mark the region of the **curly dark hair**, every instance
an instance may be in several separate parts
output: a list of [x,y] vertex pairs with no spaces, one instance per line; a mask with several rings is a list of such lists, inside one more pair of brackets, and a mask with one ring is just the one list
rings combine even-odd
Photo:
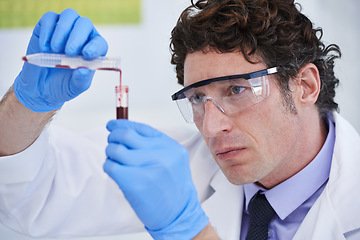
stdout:
[[319,71],[321,80],[321,90],[316,104],[322,117],[331,110],[338,110],[338,104],[334,101],[335,89],[339,82],[334,73],[334,60],[342,56],[340,49],[335,43],[327,46],[321,41],[323,33],[321,28],[314,29],[311,21],[301,13],[301,6],[292,0],[200,0],[195,3],[191,0],[191,5],[183,11],[176,25],[172,31],[170,47],[172,54],[171,64],[175,64],[178,82],[183,85],[184,81],[184,62],[187,54],[197,51],[205,51],[208,47],[221,53],[240,51],[248,62],[253,63],[250,59],[251,55],[258,55],[268,67],[278,67],[277,80],[286,103],[293,99],[289,88],[289,80],[294,77],[305,64],[312,63],[316,65]]

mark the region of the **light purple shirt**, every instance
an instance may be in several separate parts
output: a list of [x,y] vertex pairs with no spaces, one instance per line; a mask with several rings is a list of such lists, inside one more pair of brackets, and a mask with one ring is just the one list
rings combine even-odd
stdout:
[[327,182],[329,176],[335,138],[334,124],[328,116],[329,133],[322,148],[316,157],[305,168],[289,179],[269,190],[266,190],[253,183],[244,185],[245,199],[245,203],[242,220],[240,240],[245,240],[249,223],[248,206],[251,199],[259,190],[263,192],[276,213],[269,226],[269,240],[287,240],[292,239],[306,215],[323,190]]

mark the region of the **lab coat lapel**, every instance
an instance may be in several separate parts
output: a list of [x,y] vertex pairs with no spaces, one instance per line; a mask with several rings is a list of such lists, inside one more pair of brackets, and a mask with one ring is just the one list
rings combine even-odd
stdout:
[[[330,174],[328,182],[323,192],[310,210],[300,227],[293,240],[308,239],[319,239],[338,240],[347,239],[343,236],[350,232],[360,231],[360,222],[358,221],[360,214],[360,210],[359,206],[360,200],[360,193],[357,189],[357,186],[360,181],[360,176],[359,172],[360,166],[360,138],[348,123],[337,114],[334,113],[336,137]],[[348,239],[359,239],[357,235],[353,238],[349,237]]]
[[335,141],[333,162],[330,174],[328,190],[329,194],[329,199],[334,209],[336,215],[342,226],[343,234],[360,228],[360,223],[359,219],[360,213],[360,192],[358,189],[358,185],[360,181],[360,176],[359,172],[360,166],[360,137],[349,123],[337,114],[335,115],[336,129],[336,136],[337,140]]
[[240,235],[240,231],[242,211],[244,199],[243,194],[243,186],[236,186],[230,183],[223,174],[220,170],[214,175],[209,185],[213,188],[214,192],[202,205],[204,210],[210,219],[212,225],[222,240],[238,240]]
[[339,240],[345,240],[345,238],[338,222],[335,220],[337,217],[334,211],[332,211],[331,203],[329,202],[327,190],[325,189],[322,196],[313,206],[300,226],[298,230],[293,239],[293,240],[316,239]]

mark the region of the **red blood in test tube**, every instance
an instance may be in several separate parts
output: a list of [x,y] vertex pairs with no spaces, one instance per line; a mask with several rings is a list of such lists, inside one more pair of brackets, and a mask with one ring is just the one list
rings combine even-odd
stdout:
[[128,86],[121,86],[121,85],[115,87],[116,103],[116,118],[119,119],[128,119],[128,90],[129,92]]

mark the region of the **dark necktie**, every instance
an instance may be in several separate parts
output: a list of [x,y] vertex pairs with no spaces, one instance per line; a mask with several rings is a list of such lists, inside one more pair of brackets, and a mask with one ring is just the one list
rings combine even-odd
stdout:
[[250,218],[248,232],[245,240],[264,240],[268,239],[268,230],[270,221],[274,217],[275,213],[274,209],[271,206],[264,195],[258,192],[250,201],[248,209]]

